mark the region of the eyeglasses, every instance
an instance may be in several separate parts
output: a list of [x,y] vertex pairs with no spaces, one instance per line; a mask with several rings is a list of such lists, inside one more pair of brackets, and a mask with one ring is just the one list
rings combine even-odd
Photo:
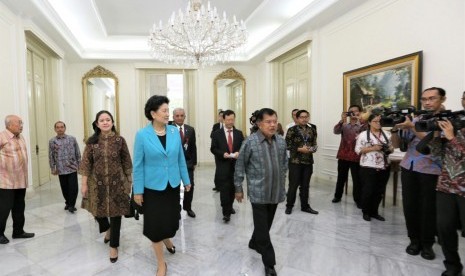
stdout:
[[306,119],[310,117],[308,116],[299,116],[298,118]]
[[373,120],[370,122],[375,123],[380,123],[380,121],[378,120]]
[[433,102],[439,99],[439,97],[433,96],[434,97],[425,98],[421,98],[420,101],[425,103],[426,102]]

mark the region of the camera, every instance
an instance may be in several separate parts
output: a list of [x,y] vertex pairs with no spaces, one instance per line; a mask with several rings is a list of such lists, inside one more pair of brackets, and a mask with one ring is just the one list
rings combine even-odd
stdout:
[[385,107],[377,108],[373,109],[372,113],[381,115],[381,117],[380,122],[382,127],[392,127],[398,124],[405,122],[406,118],[406,116],[411,116],[409,115],[416,112],[416,110],[414,106],[410,106],[405,108],[389,107],[391,108]]
[[381,150],[383,153],[383,154],[387,156],[388,155],[392,153],[392,152],[389,145],[387,144],[382,144],[382,146]]
[[349,117],[351,117],[355,115],[354,112],[350,111],[348,112],[343,112]]
[[451,122],[453,126],[455,131],[456,131],[465,127],[465,110],[462,110],[453,112],[450,110],[446,110],[436,114],[430,112],[423,115],[420,121],[415,124],[415,130],[419,132],[439,131],[441,130],[438,124],[438,121],[443,121],[447,119]]

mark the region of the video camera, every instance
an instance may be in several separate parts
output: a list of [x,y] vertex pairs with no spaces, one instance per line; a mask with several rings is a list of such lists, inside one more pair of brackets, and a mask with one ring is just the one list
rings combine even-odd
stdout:
[[408,106],[410,107],[402,108],[392,107],[388,108],[386,107],[376,108],[372,110],[372,113],[381,115],[381,117],[380,122],[382,127],[393,127],[397,124],[405,122],[406,118],[406,116],[411,116],[409,115],[416,112],[416,110],[414,106]]
[[415,130],[419,132],[424,132],[437,131],[441,130],[438,124],[438,121],[443,121],[447,119],[451,122],[453,126],[455,131],[460,129],[465,128],[465,110],[462,110],[453,112],[450,110],[446,110],[436,114],[434,114],[431,112],[424,114],[420,121],[415,124]]

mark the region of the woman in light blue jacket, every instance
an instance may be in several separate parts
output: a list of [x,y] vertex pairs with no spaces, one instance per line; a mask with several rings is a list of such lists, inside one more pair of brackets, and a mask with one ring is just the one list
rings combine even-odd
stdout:
[[179,220],[181,215],[180,196],[180,184],[182,179],[185,190],[189,191],[191,187],[179,132],[176,127],[168,125],[169,115],[168,98],[164,96],[153,95],[147,102],[145,106],[145,116],[152,122],[140,130],[135,136],[133,167],[133,179],[134,199],[136,203],[143,206],[144,216],[143,234],[152,241],[152,245],[156,255],[158,264],[157,275],[166,275],[167,267],[163,254],[163,243],[171,254],[175,254],[175,247],[171,241],[179,227]]

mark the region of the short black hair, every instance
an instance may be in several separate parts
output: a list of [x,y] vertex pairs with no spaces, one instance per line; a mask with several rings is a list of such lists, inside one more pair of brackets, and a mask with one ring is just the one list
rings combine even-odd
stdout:
[[147,101],[145,105],[145,110],[144,108],[146,118],[150,121],[153,121],[153,119],[151,115],[151,111],[152,111],[156,112],[160,107],[162,105],[166,103],[167,104],[169,104],[169,100],[166,96],[158,95],[152,95]]
[[299,110],[296,114],[297,119],[302,113],[307,113],[308,116],[309,114],[310,113],[306,110]]
[[235,115],[234,111],[230,110],[225,110],[223,113],[223,119],[227,118],[225,117],[227,116],[234,115],[235,117]]
[[380,116],[382,115],[377,113],[374,113],[370,114],[367,121],[370,122],[376,117]]
[[433,90],[437,90],[440,96],[442,97],[446,96],[446,92],[443,88],[437,87],[431,87],[426,89],[421,93],[423,93],[427,91]]
[[362,110],[361,106],[357,104],[353,104],[349,106],[348,110],[349,110],[354,107],[357,107],[359,112],[363,111]]
[[223,109],[222,111],[221,109],[218,113],[218,115],[220,115],[224,113]]
[[272,116],[275,115],[277,116],[277,112],[270,108],[261,108],[256,114],[256,120],[258,121],[262,121],[265,114],[266,115]]
[[291,115],[293,115],[294,112],[300,110],[298,109],[294,109],[291,111]]

